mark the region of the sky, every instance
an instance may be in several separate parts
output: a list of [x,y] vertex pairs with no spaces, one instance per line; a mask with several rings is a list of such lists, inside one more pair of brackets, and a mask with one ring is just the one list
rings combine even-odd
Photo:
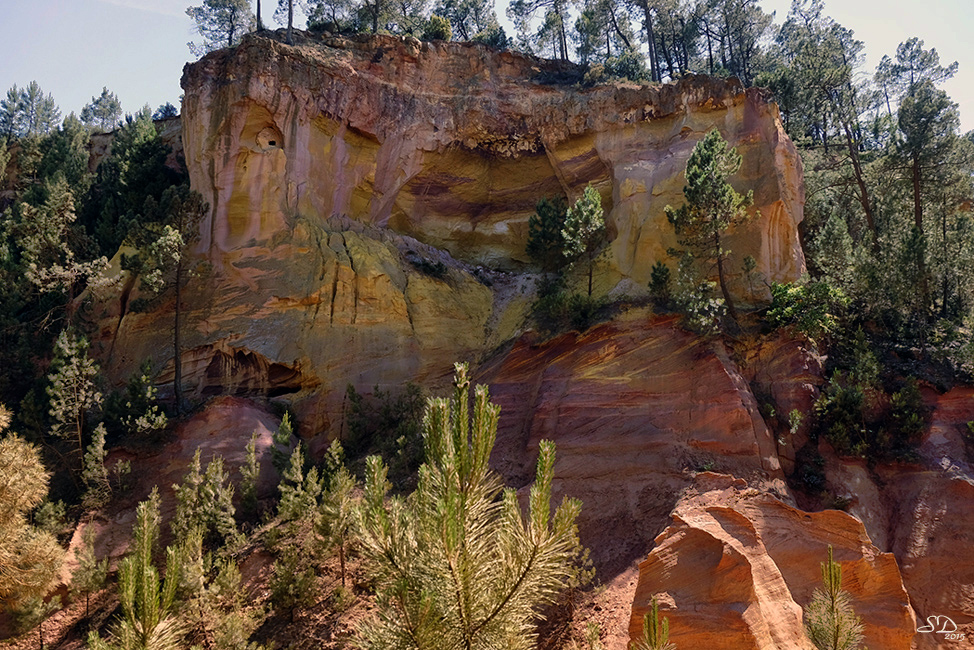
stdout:
[[[181,92],[179,82],[183,65],[192,58],[186,43],[199,38],[185,10],[192,0],[2,0],[6,27],[0,43],[0,98],[14,84],[22,87],[35,79],[44,91],[52,94],[64,113],[77,112],[106,86],[118,96],[125,112],[133,112],[147,104],[153,109],[167,102],[178,105]],[[942,87],[960,107],[962,131],[974,130],[974,40],[974,15],[969,0],[929,0],[919,4],[914,0],[825,0],[826,12],[865,42],[869,74],[884,54],[894,55],[897,44],[915,35],[923,40],[927,48],[936,47],[943,64],[959,61],[959,73]],[[791,0],[759,0],[766,11],[776,11],[776,23],[783,23]],[[263,14],[271,15],[275,0],[264,0]],[[502,16],[508,0],[497,0],[498,14]]]

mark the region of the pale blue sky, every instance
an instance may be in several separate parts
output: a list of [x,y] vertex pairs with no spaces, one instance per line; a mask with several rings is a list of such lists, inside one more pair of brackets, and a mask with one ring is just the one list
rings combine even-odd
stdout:
[[[147,103],[154,109],[167,101],[178,103],[182,65],[192,57],[185,43],[197,37],[185,10],[192,0],[3,0],[5,27],[0,44],[0,94],[14,84],[22,86],[36,79],[45,91],[52,93],[65,114],[79,109],[106,86],[117,94],[128,113]],[[959,61],[961,67],[957,76],[943,87],[960,106],[963,130],[974,130],[974,13],[968,0],[929,0],[923,4],[912,0],[825,0],[826,11],[865,42],[870,71],[884,54],[894,55],[897,44],[914,35],[924,40],[927,47],[936,47],[943,62]],[[791,0],[760,0],[766,11],[777,11],[776,22],[783,22]],[[263,0],[265,15],[271,15],[275,0]],[[498,13],[502,15],[507,0],[498,0]]]

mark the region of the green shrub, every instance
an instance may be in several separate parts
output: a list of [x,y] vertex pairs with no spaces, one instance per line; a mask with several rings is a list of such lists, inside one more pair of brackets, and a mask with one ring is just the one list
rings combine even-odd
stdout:
[[849,381],[844,373],[837,371],[829,380],[815,404],[815,412],[817,419],[819,432],[828,440],[838,454],[864,456],[868,448],[869,435],[866,429],[863,412],[865,402],[863,390],[857,383]]
[[391,479],[398,489],[404,487],[406,480],[416,471],[423,460],[423,446],[421,429],[422,415],[425,401],[421,388],[410,382],[397,394],[375,387],[371,396],[359,394],[350,383],[347,388],[346,426],[341,445],[350,458],[359,458],[368,453],[380,454],[389,466]]
[[645,65],[645,61],[642,55],[638,51],[629,50],[616,57],[611,57],[607,59],[604,65],[605,71],[608,76],[634,82],[644,82],[649,81],[650,75]]
[[879,362],[860,331],[851,350],[851,367],[845,370],[836,370],[829,379],[815,405],[815,434],[824,436],[839,455],[862,457],[872,462],[894,460],[911,461],[916,459],[918,447],[927,424],[927,411],[916,379],[909,377],[893,392],[881,382]]
[[605,298],[592,297],[582,294],[568,294],[558,291],[546,295],[542,295],[535,303],[533,315],[538,326],[542,331],[552,334],[572,329],[584,331],[598,321],[606,305]]
[[608,78],[604,65],[596,63],[589,66],[584,75],[582,82],[583,85],[589,87],[605,82]]
[[470,42],[475,42],[499,49],[509,49],[511,46],[511,39],[507,37],[503,27],[496,23],[489,27],[475,34]]
[[123,435],[144,436],[153,439],[167,427],[168,419],[157,398],[157,390],[152,381],[153,372],[151,361],[147,359],[130,378],[123,392],[115,391],[109,394],[105,401],[104,416],[107,432],[113,436]]
[[668,308],[671,300],[671,288],[672,282],[671,273],[669,267],[661,261],[657,261],[652,268],[649,286],[650,295],[658,308]]
[[718,335],[725,310],[723,300],[715,296],[717,284],[711,281],[698,279],[694,267],[693,256],[684,253],[679,260],[676,287],[672,295],[672,303],[675,311],[683,314],[682,326],[689,331],[706,336]]
[[452,37],[452,30],[451,25],[448,19],[437,15],[432,15],[424,28],[422,36],[422,41],[432,41],[437,40],[446,41],[450,41]]
[[842,291],[823,282],[814,281],[803,284],[793,283],[778,284],[773,282],[771,289],[772,302],[767,315],[770,325],[777,327],[793,325],[801,332],[813,338],[830,335],[836,332],[840,326],[849,301]]
[[892,395],[890,399],[890,413],[887,420],[889,431],[891,451],[892,455],[901,460],[913,460],[916,456],[916,449],[921,440],[925,425],[926,408],[924,404],[917,380],[911,377],[906,380],[903,387]]
[[826,487],[826,478],[824,469],[825,461],[818,451],[816,442],[812,441],[803,446],[796,452],[795,469],[792,478],[798,487],[811,494],[821,493]]
[[282,556],[272,564],[272,575],[269,586],[271,591],[270,600],[275,609],[279,612],[287,612],[289,619],[293,624],[295,609],[311,606],[314,602],[314,569],[298,551],[292,547],[287,547]]

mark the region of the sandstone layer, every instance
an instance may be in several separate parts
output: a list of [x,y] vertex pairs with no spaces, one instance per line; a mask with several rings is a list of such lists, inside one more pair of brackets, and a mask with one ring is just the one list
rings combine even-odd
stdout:
[[747,486],[745,481],[728,476],[702,473],[673,510],[671,525],[656,539],[652,552],[640,566],[639,581],[634,599],[630,633],[635,640],[641,634],[643,617],[653,596],[659,599],[661,614],[670,618],[670,639],[679,647],[711,647],[723,650],[815,650],[803,633],[803,608],[810,602],[813,590],[822,584],[820,567],[830,545],[843,572],[843,588],[850,593],[856,613],[863,619],[865,646],[887,650],[910,650],[916,627],[908,596],[892,553],[881,553],[870,541],[860,521],[836,509],[808,514]]
[[634,310],[582,334],[568,333],[544,343],[527,334],[483,366],[477,380],[490,385],[492,399],[501,406],[498,440],[492,462],[512,484],[522,485],[531,480],[540,439],[552,439],[557,445],[554,491],[583,500],[580,535],[600,567],[622,568],[642,554],[663,527],[679,493],[695,472],[708,467],[748,478],[788,499],[774,440],[742,375],[721,345],[709,342],[679,329],[676,317],[653,318],[648,310]]
[[[729,238],[737,270],[744,255],[755,256],[758,271],[768,282],[794,280],[805,268],[797,233],[804,202],[801,162],[765,92],[744,88],[735,80],[692,77],[665,86],[602,85],[587,89],[543,82],[574,73],[570,67],[511,52],[495,52],[477,44],[427,43],[394,37],[348,39],[301,36],[293,47],[268,38],[248,37],[239,47],[210,54],[184,71],[183,125],[186,160],[194,188],[203,193],[213,209],[201,245],[215,263],[233,266],[226,254],[272,238],[300,216],[319,220],[338,215],[415,237],[468,262],[502,268],[523,268],[528,219],[540,197],[560,195],[574,201],[589,182],[601,191],[612,241],[602,288],[609,289],[625,278],[645,286],[652,266],[676,242],[662,208],[682,203],[683,171],[692,148],[709,130],[717,128],[743,156],[743,167],[731,181],[742,191],[753,190],[760,215]],[[748,292],[740,281],[736,292]]]
[[948,617],[951,622],[946,628],[958,627],[955,633],[938,633],[943,627],[942,619],[933,618],[937,623],[935,631],[917,634],[917,647],[921,650],[945,648],[974,648],[974,466],[971,462],[974,444],[963,442],[970,422],[974,421],[974,389],[961,387],[941,395],[927,394],[931,422],[920,448],[920,461],[917,465],[882,468],[876,480],[886,506],[884,513],[888,523],[890,549],[896,555],[920,625],[926,624],[932,617]]
[[[559,195],[574,199],[589,182],[602,191],[611,241],[596,283],[598,292],[643,293],[652,266],[675,241],[662,207],[682,201],[683,169],[695,142],[717,127],[743,155],[744,165],[733,180],[740,191],[753,190],[761,214],[729,238],[734,255],[752,254],[766,280],[794,280],[805,268],[796,232],[804,204],[800,161],[765,93],[728,80],[688,78],[676,84],[649,86],[617,84],[583,88],[549,81],[578,71],[570,66],[468,44],[427,43],[392,37],[322,39],[299,34],[294,47],[254,34],[236,48],[212,53],[184,70],[183,149],[192,185],[211,204],[199,243],[201,258],[181,303],[184,391],[196,403],[218,394],[280,399],[290,404],[305,438],[340,431],[346,385],[397,391],[408,380],[436,387],[449,380],[454,361],[474,361],[521,331],[534,289],[532,277],[509,272],[524,269],[527,222],[539,197]],[[148,357],[164,372],[160,380],[164,395],[173,372],[172,301],[147,313],[132,312],[139,284],[130,278],[117,299],[103,302],[100,339],[111,377],[126,378]]]
[[[729,237],[736,260],[752,254],[765,281],[793,281],[805,269],[796,233],[804,202],[800,162],[765,94],[730,81],[692,78],[664,86],[607,85],[585,88],[555,83],[573,70],[526,56],[463,44],[426,44],[392,37],[318,39],[299,34],[296,47],[253,35],[239,47],[207,56],[184,72],[183,143],[193,186],[211,203],[194,272],[181,304],[183,392],[196,405],[217,396],[281,402],[294,413],[301,435],[321,443],[342,430],[345,388],[397,390],[408,380],[437,391],[449,381],[454,361],[471,361],[503,409],[494,464],[515,487],[529,484],[540,438],[557,442],[556,492],[584,500],[581,534],[608,578],[653,550],[640,584],[633,621],[651,593],[663,593],[679,647],[802,648],[799,607],[807,603],[828,543],[835,547],[869,626],[870,648],[909,648],[912,602],[919,617],[948,615],[966,630],[974,623],[971,475],[961,438],[971,394],[927,395],[937,410],[919,464],[881,469],[834,458],[828,475],[832,493],[849,497],[852,515],[795,511],[784,478],[808,432],[786,433],[783,419],[793,410],[808,413],[821,383],[822,363],[802,341],[785,336],[732,350],[682,331],[675,321],[639,308],[581,334],[568,332],[548,341],[523,331],[535,284],[524,254],[528,218],[540,196],[576,197],[588,182],[601,190],[611,240],[596,282],[597,293],[644,292],[650,268],[675,241],[662,207],[682,202],[683,168],[695,143],[715,127],[743,154],[744,166],[731,181],[739,191],[753,190],[760,214]],[[139,283],[131,277],[99,309],[103,366],[114,381],[124,380],[146,357],[155,360],[164,391],[173,377],[172,299],[148,312],[131,311]],[[241,451],[256,419],[269,431],[274,419],[250,413],[242,424],[225,417],[208,431]],[[705,469],[746,479],[748,483],[699,483],[680,501],[680,493]],[[944,639],[929,634],[916,640],[919,648],[933,648]],[[761,410],[773,403],[779,418],[766,424]],[[753,292],[738,275],[734,291],[744,298]],[[166,474],[184,471],[187,447]],[[677,637],[684,625],[702,630],[700,637]],[[736,646],[716,642],[722,630]]]

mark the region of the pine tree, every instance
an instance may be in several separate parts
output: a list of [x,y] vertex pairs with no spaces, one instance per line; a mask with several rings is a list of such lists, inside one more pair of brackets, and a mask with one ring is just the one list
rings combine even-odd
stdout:
[[[346,585],[346,555],[349,546],[357,536],[358,502],[353,497],[355,480],[343,463],[332,473],[327,491],[325,492],[321,507],[321,521],[319,531],[323,538],[326,549],[338,551],[340,566],[342,586]],[[335,449],[336,440],[331,449]]]
[[[43,597],[58,576],[64,553],[53,536],[28,523],[26,515],[46,497],[49,473],[45,471],[36,447],[24,441],[15,434],[8,434],[0,440],[0,600],[6,604],[15,604],[30,597]],[[0,434],[9,426],[10,412],[0,405]]]
[[179,116],[179,109],[170,102],[161,105],[153,112],[152,117],[153,121],[165,120]]
[[51,94],[45,95],[36,81],[32,81],[20,92],[20,100],[18,108],[21,113],[22,135],[27,137],[44,135],[55,129],[61,118],[61,113]]
[[34,595],[21,601],[13,608],[14,619],[17,629],[24,631],[37,627],[39,644],[39,649],[44,650],[43,623],[49,615],[61,607],[61,601],[60,596],[55,596],[50,600],[46,602],[42,596]]
[[232,502],[233,490],[221,456],[214,456],[207,465],[205,472],[201,470],[201,449],[197,448],[191,465],[181,485],[173,485],[177,503],[176,513],[172,523],[173,533],[180,542],[186,540],[194,531],[198,531],[208,546],[219,545],[235,541],[237,531],[234,519],[235,508]]
[[15,228],[16,241],[22,250],[22,259],[27,279],[42,293],[62,292],[67,294],[65,302],[69,306],[81,285],[97,276],[108,266],[108,260],[103,257],[85,262],[78,260],[71,240],[76,239],[73,225],[76,220],[74,197],[63,174],[59,173],[43,183],[46,199],[38,206],[27,203],[20,204],[21,218]]
[[186,12],[196,23],[198,31],[203,39],[202,44],[188,43],[190,50],[197,56],[201,56],[211,51],[225,47],[229,48],[237,44],[245,33],[253,29],[256,20],[250,10],[250,0],[203,0],[202,5],[187,8]]
[[[931,192],[931,175],[946,163],[956,143],[959,120],[957,108],[944,91],[935,88],[931,81],[922,81],[912,85],[898,112],[898,126],[904,137],[898,144],[898,155],[908,170],[913,192],[914,227],[918,236],[925,238],[924,211],[926,195]],[[930,302],[930,291],[927,276],[925,254],[917,258],[920,298],[925,308]]]
[[151,361],[147,360],[142,365],[137,373],[131,377],[126,388],[126,397],[124,407],[126,414],[121,417],[121,423],[130,435],[137,436],[151,436],[165,429],[169,421],[157,398],[158,391],[152,381],[152,368]]
[[851,271],[853,260],[853,242],[844,218],[839,212],[832,212],[814,240],[814,260],[826,280],[837,287],[848,287],[851,280]]
[[82,479],[85,483],[86,489],[82,499],[82,503],[86,509],[98,509],[106,505],[110,501],[112,494],[108,470],[105,465],[105,441],[106,431],[103,423],[99,423],[92,435],[92,440],[85,453],[83,461]]
[[[203,541],[199,531],[194,531],[181,547],[184,560],[177,597],[184,605],[179,612],[192,640],[202,637],[202,647],[212,650],[263,650],[262,646],[250,643],[246,640],[256,627],[254,620],[242,607],[246,591],[241,589],[241,575],[236,561],[230,557],[217,559],[203,550]],[[200,648],[197,643],[192,648]]]
[[486,386],[476,387],[471,424],[469,409],[470,389],[466,366],[457,364],[453,400],[430,399],[424,422],[427,461],[421,468],[417,490],[407,498],[387,498],[386,468],[378,457],[368,458],[361,535],[362,549],[376,584],[380,604],[377,616],[359,625],[358,642],[362,648],[527,648],[533,645],[533,627],[539,607],[552,601],[571,573],[571,558],[576,546],[575,520],[581,504],[568,498],[552,513],[550,502],[554,461],[554,443],[541,441],[536,481],[530,492],[527,521],[522,513],[514,489],[505,489],[487,464],[496,436],[499,408],[490,403]]
[[672,283],[671,271],[667,265],[662,261],[658,260],[651,269],[651,277],[649,285],[650,294],[658,307],[665,308],[669,305],[671,299]]
[[278,514],[282,521],[286,522],[307,521],[312,529],[317,525],[319,501],[323,487],[316,467],[312,467],[305,475],[304,468],[304,456],[302,446],[298,445],[292,452],[289,465],[282,477],[280,485],[281,498],[278,507]]
[[[6,138],[2,138],[0,141],[0,187],[3,186],[6,176],[7,166],[11,157],[11,153],[8,147]],[[2,128],[1,124],[0,128]]]
[[72,197],[84,198],[89,190],[93,175],[89,170],[89,147],[91,132],[72,112],[64,120],[61,128],[54,131],[45,139],[41,147],[43,155],[38,165],[37,173],[40,178],[54,179],[60,174],[64,178]]
[[556,57],[564,61],[568,61],[568,51],[567,22],[569,15],[569,3],[565,0],[513,0],[508,6],[507,12],[508,16],[524,35],[528,26],[539,10],[543,10],[543,25],[547,27],[542,33],[546,36],[550,36],[553,43]]
[[293,44],[293,34],[294,0],[278,0],[278,8],[274,15],[281,14],[282,18],[286,15],[286,41],[289,45]]
[[290,414],[286,411],[281,422],[273,435],[273,445],[271,448],[271,460],[272,464],[279,476],[283,477],[284,473],[289,466],[291,449],[293,428],[291,422]]
[[272,575],[270,583],[271,601],[275,609],[287,611],[291,622],[294,623],[294,614],[297,608],[311,605],[314,601],[314,570],[300,555],[299,550],[293,547],[288,547],[284,552],[283,556],[274,562],[272,566]]
[[455,36],[462,41],[470,41],[479,33],[497,24],[497,19],[493,7],[493,3],[486,0],[439,0],[433,9],[433,13],[447,19]]
[[122,617],[117,623],[111,644],[105,642],[93,631],[89,636],[88,645],[93,650],[179,650],[183,627],[174,613],[174,604],[182,566],[184,560],[177,548],[167,546],[165,577],[160,579],[160,572],[153,562],[153,555],[157,546],[159,533],[159,492],[154,489],[149,498],[137,506],[132,552],[120,562],[118,576]]
[[7,92],[6,98],[0,101],[0,132],[8,141],[23,136],[23,114],[21,100],[21,91],[15,83]]
[[665,210],[668,220],[674,227],[680,245],[686,247],[698,262],[716,263],[719,285],[730,316],[736,321],[737,315],[730,293],[725,264],[730,251],[723,246],[723,235],[728,228],[742,224],[748,219],[747,208],[753,204],[753,191],[744,196],[737,193],[727,181],[727,177],[737,172],[741,164],[741,157],[734,148],[728,150],[727,143],[715,128],[694,147],[686,167],[687,184],[683,190],[686,202],[677,209],[667,206]]
[[309,29],[316,27],[327,28],[330,32],[341,33],[357,29],[358,15],[357,17],[358,3],[353,0],[307,0],[303,5],[308,17],[307,21]]
[[529,228],[526,252],[541,268],[545,275],[546,290],[550,288],[551,276],[561,271],[567,263],[564,253],[565,246],[562,231],[565,226],[567,209],[561,197],[550,199],[544,198],[538,201],[535,213],[529,219]]
[[848,592],[841,589],[841,566],[833,560],[833,548],[828,546],[828,560],[821,565],[824,589],[816,589],[805,613],[806,629],[809,638],[818,650],[859,650],[862,639],[863,626],[859,617],[855,615]]
[[595,263],[606,237],[606,229],[600,195],[594,187],[588,184],[583,194],[567,212],[562,235],[564,242],[564,256],[570,260],[584,258],[588,268],[588,297],[592,296],[593,273]]
[[88,357],[88,344],[86,339],[77,336],[69,330],[64,330],[58,337],[55,348],[55,356],[51,366],[53,371],[48,376],[50,384],[47,390],[50,400],[50,413],[53,423],[53,433],[64,438],[74,438],[77,443],[78,455],[83,459],[84,452],[83,435],[86,415],[89,410],[101,404],[102,396],[95,383],[95,378],[99,373],[98,365]]
[[76,554],[78,565],[72,575],[71,588],[72,599],[83,594],[85,598],[85,619],[89,618],[90,608],[90,595],[100,590],[104,585],[107,577],[108,565],[108,558],[106,557],[99,561],[94,551],[94,528],[89,524],[85,528],[82,538],[82,543]]
[[259,437],[258,431],[254,431],[246,447],[246,463],[240,467],[241,477],[241,505],[247,518],[257,515],[258,501],[257,491],[260,469],[256,451],[257,441]]
[[652,597],[650,611],[644,614],[642,635],[640,639],[630,644],[630,650],[676,650],[676,646],[668,641],[669,631],[668,619],[664,617],[660,620],[658,602],[655,596]]
[[119,124],[123,114],[121,103],[116,95],[108,90],[106,86],[99,97],[92,97],[92,101],[83,108],[80,115],[81,121],[88,126],[106,133],[113,131]]
[[166,188],[157,202],[150,197],[145,200],[144,210],[148,223],[137,243],[141,252],[134,258],[128,260],[134,270],[138,271],[142,288],[148,293],[159,293],[171,287],[174,292],[175,303],[173,311],[173,343],[174,365],[173,385],[175,409],[178,415],[184,411],[182,392],[182,291],[191,269],[189,258],[193,244],[199,239],[201,222],[210,208],[199,193],[189,189],[188,184]]

